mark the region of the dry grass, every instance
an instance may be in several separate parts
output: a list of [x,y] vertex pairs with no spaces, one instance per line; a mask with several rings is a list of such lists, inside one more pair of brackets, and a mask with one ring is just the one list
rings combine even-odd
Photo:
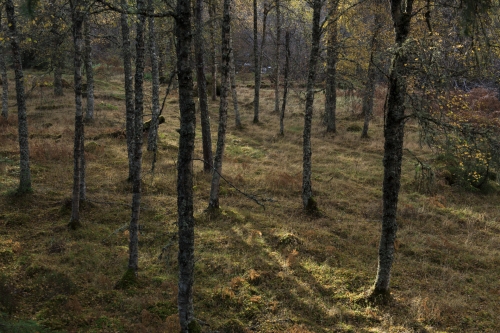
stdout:
[[[413,185],[414,161],[408,156],[404,159],[397,250],[392,283],[394,300],[387,306],[367,305],[358,301],[370,287],[375,277],[381,212],[382,154],[383,147],[381,110],[384,94],[377,88],[376,117],[371,125],[371,140],[359,140],[360,133],[347,131],[348,126],[363,124],[352,116],[352,101],[339,100],[338,135],[325,135],[319,116],[324,96],[318,95],[313,131],[313,189],[323,216],[312,218],[302,212],[301,205],[303,104],[292,92],[285,121],[285,137],[278,137],[278,116],[271,113],[273,90],[264,90],[260,125],[253,125],[252,88],[239,84],[243,130],[236,130],[231,115],[223,172],[224,176],[240,189],[266,199],[266,211],[239,194],[228,184],[222,184],[221,199],[223,210],[219,216],[205,215],[211,178],[203,173],[201,162],[195,162],[196,252],[195,310],[205,332],[497,332],[500,328],[500,284],[500,212],[498,194],[480,195],[441,185],[437,195],[429,196],[416,192]],[[176,332],[179,328],[177,315],[176,202],[176,173],[178,113],[175,95],[167,102],[166,124],[161,125],[158,158],[154,175],[150,171],[152,156],[145,151],[143,180],[144,192],[141,222],[139,286],[126,290],[113,290],[127,267],[128,235],[121,228],[129,222],[130,185],[126,182],[127,168],[125,139],[111,134],[124,128],[124,103],[117,97],[122,95],[121,77],[108,70],[106,83],[98,81],[97,120],[86,127],[88,166],[88,201],[82,210],[83,230],[71,231],[65,227],[69,219],[67,201],[71,194],[73,117],[70,90],[60,99],[50,98],[50,88],[42,89],[28,101],[34,193],[24,198],[9,195],[17,184],[17,134],[14,108],[8,121],[0,120],[0,277],[0,290],[11,298],[0,297],[0,306],[5,312],[12,302],[13,318],[33,319],[52,329],[73,332]],[[421,156],[429,157],[431,153],[418,147],[416,129],[409,125],[406,146]],[[215,142],[218,102],[210,104],[212,115],[212,134]],[[196,157],[201,157],[201,135],[197,133]],[[40,105],[53,105],[58,107],[41,110]]]

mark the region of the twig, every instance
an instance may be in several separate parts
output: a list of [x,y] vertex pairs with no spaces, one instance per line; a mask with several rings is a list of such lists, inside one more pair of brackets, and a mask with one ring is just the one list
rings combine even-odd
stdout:
[[[245,196],[253,201],[263,208],[264,210],[266,209],[265,205],[261,203],[261,201],[268,202],[274,202],[275,200],[271,198],[260,198],[260,202],[259,200],[255,195],[249,194],[244,192],[238,188],[233,184],[225,178],[212,166],[212,169],[227,183],[241,194]],[[193,159],[193,160],[201,161],[207,164],[211,164],[202,159],[196,158]]]
[[103,243],[112,236],[124,231],[128,229],[130,224],[128,223],[125,224],[121,226],[112,233],[102,240],[102,244]]

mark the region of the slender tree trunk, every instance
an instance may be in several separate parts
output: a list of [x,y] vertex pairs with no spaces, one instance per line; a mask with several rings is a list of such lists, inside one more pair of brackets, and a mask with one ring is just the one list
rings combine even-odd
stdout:
[[373,106],[375,89],[377,69],[375,63],[378,51],[378,37],[381,27],[381,15],[377,10],[374,14],[374,31],[372,36],[370,56],[370,60],[367,73],[367,80],[364,91],[363,95],[362,108],[362,113],[364,117],[364,124],[361,136],[363,138],[369,138],[368,133],[369,125],[373,112]]
[[[62,77],[63,70],[64,66],[64,57],[62,53],[58,50],[54,50],[53,58],[54,64],[54,95],[57,96],[64,96]],[[61,45],[57,45],[58,48]]]
[[[160,85],[159,78],[159,63],[157,54],[156,39],[155,24],[154,17],[148,17],[149,29],[149,50],[151,59],[152,75],[152,118],[150,124],[148,136],[148,151],[157,151],[157,143],[160,107],[159,96]],[[154,13],[153,0],[148,0],[148,10],[150,13]]]
[[194,13],[195,19],[196,31],[194,37],[194,44],[196,61],[197,81],[201,122],[204,168],[207,173],[212,171],[213,158],[209,111],[208,110],[207,90],[204,66],[205,63],[204,58],[204,48],[202,35],[203,33],[203,22],[202,18],[203,8],[203,0],[196,0]]
[[253,4],[254,8],[254,45],[255,79],[254,90],[255,88],[254,99],[254,116],[253,123],[259,123],[260,95],[261,80],[262,58],[263,51],[265,44],[266,38],[266,34],[267,16],[269,11],[269,7],[267,3],[264,4],[263,21],[263,27],[261,44],[259,51],[258,42],[258,31],[257,20],[258,16],[257,9],[257,0],[254,0]]
[[193,206],[193,158],[195,134],[195,104],[193,98],[193,81],[191,68],[189,64],[189,56],[192,41],[191,22],[191,2],[187,0],[178,0],[176,11],[176,25],[175,32],[177,40],[176,48],[179,89],[180,129],[178,160],[177,188],[178,196],[177,204],[178,210],[178,230],[179,246],[178,259],[179,271],[178,294],[178,305],[181,333],[190,333],[197,324],[194,317],[193,298],[194,268],[194,229]]
[[24,79],[21,58],[21,52],[18,41],[17,28],[14,5],[12,0],[6,0],[5,4],[8,21],[13,59],[13,65],[15,73],[16,96],[18,108],[18,130],[20,154],[20,181],[18,189],[18,194],[27,193],[32,191],[31,184],[30,159],[28,137],[28,128],[26,107],[24,85]]
[[280,4],[280,0],[275,0],[276,10],[276,42],[275,69],[275,88],[274,86],[275,94],[275,103],[274,112],[278,115],[280,108],[279,84],[280,72],[280,59],[281,55],[280,54],[281,32],[281,19]]
[[314,97],[314,87],[316,76],[316,70],[319,54],[319,47],[321,34],[320,23],[320,17],[323,0],[314,0],[313,5],[312,43],[309,65],[309,70],[307,86],[306,100],[305,120],[303,138],[303,180],[302,197],[304,209],[309,212],[313,212],[317,210],[317,206],[312,194],[311,173],[312,175],[311,164],[311,158],[312,154],[311,143],[311,131]]
[[229,42],[230,44],[230,68],[229,72],[233,104],[235,116],[235,126],[237,129],[241,129],[242,127],[240,115],[238,105],[238,101],[236,83],[236,76],[235,65],[233,45],[233,40],[232,35],[231,33]]
[[212,84],[212,101],[216,101],[217,97],[217,44],[215,39],[216,33],[216,18],[215,20],[216,14],[216,0],[211,0],[209,7],[209,16],[211,20],[211,30],[210,34],[212,51],[212,62],[211,66]]
[[84,157],[84,126],[82,104],[82,67],[83,37],[83,29],[84,13],[78,8],[82,5],[77,1],[71,3],[73,27],[74,59],[74,75],[75,97],[75,125],[74,148],[74,160],[72,206],[71,218],[68,226],[74,230],[81,226],[79,210],[81,198],[80,196],[82,175],[82,160]]
[[[122,36],[122,47],[124,66],[125,103],[126,105],[126,131],[127,147],[129,166],[129,171],[128,180],[132,182],[134,169],[133,157],[134,155],[134,130],[135,126],[134,105],[134,94],[133,83],[132,64],[131,66],[132,59],[130,37],[130,29],[127,20],[127,14],[122,13],[120,17]],[[125,12],[128,8],[127,0],[121,0],[121,5]]]
[[390,296],[390,277],[394,254],[394,245],[397,229],[396,217],[398,198],[400,187],[401,170],[403,151],[406,83],[407,67],[406,69],[407,56],[402,48],[409,35],[412,12],[413,0],[391,0],[391,11],[396,35],[395,40],[396,48],[389,77],[389,94],[384,132],[385,141],[384,150],[383,212],[382,229],[379,248],[379,255],[377,277],[374,285],[373,296]]
[[[4,41],[0,41],[0,72],[2,83],[2,111],[1,113],[3,118],[8,119],[8,81],[6,61],[7,48],[5,46]],[[1,9],[0,12],[0,31],[3,35],[5,33],[4,28],[1,23],[2,18],[1,17]]]
[[284,77],[284,86],[283,99],[281,111],[280,116],[280,135],[284,137],[284,121],[288,90],[289,80],[289,76],[290,54],[290,32],[286,30],[285,39],[285,48],[286,56],[285,60]]
[[228,104],[227,99],[229,88],[230,56],[231,51],[230,48],[231,21],[230,13],[231,9],[231,0],[224,0],[222,27],[222,36],[221,79],[221,88],[219,114],[219,122],[217,146],[214,162],[214,168],[217,172],[213,172],[209,203],[208,209],[219,209],[219,201],[220,179],[222,172],[222,165],[225,146],[225,142],[227,119],[227,112]]
[[337,100],[336,91],[336,67],[338,59],[337,30],[337,16],[338,0],[329,0],[329,22],[327,30],[328,35],[327,54],[327,77],[326,82],[325,105],[325,114],[327,129],[325,130],[329,133],[336,133],[336,98]]
[[[143,89],[145,58],[145,16],[138,13],[136,25],[136,52],[134,89],[135,93],[134,124],[134,143],[133,166],[132,189],[132,206],[129,233],[130,237],[129,242],[129,256],[128,271],[136,273],[138,269],[138,239],[141,191],[142,148],[143,141],[142,137],[143,129],[143,120],[142,122],[144,99]],[[137,0],[137,8],[138,12],[143,12],[146,8],[144,0]]]
[[88,122],[94,119],[94,79],[93,74],[92,53],[92,49],[90,31],[90,21],[87,16],[84,23],[84,38],[85,48],[84,55],[85,67],[87,82],[87,105],[85,118]]

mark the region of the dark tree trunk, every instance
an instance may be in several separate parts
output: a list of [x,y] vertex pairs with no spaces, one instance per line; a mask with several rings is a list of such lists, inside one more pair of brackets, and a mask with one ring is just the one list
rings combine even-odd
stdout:
[[192,39],[191,24],[191,2],[187,0],[178,0],[176,11],[176,25],[175,32],[177,40],[176,48],[179,89],[180,129],[178,161],[177,192],[179,250],[178,255],[179,274],[178,291],[178,305],[181,333],[189,333],[196,324],[194,316],[193,301],[194,266],[194,229],[193,206],[193,158],[195,134],[195,104],[193,98],[193,81],[191,68],[189,62],[189,54],[191,50]]
[[[62,76],[64,65],[64,56],[59,50],[55,50],[53,55],[54,67],[54,95],[57,96],[63,96],[64,94],[63,87]],[[56,46],[59,47],[59,45]]]
[[84,23],[84,37],[85,49],[84,53],[85,69],[87,81],[87,92],[86,90],[87,98],[87,103],[85,119],[89,121],[94,119],[94,82],[92,62],[92,49],[90,31],[90,21],[87,16]]
[[320,18],[323,1],[321,0],[314,0],[313,5],[312,43],[309,65],[309,69],[307,86],[306,99],[305,122],[303,136],[303,178],[302,197],[304,208],[307,212],[313,212],[317,210],[317,206],[312,193],[311,172],[311,158],[312,154],[311,143],[311,131],[314,97],[314,87],[316,76],[316,70],[319,54],[320,39],[321,35],[320,22]]
[[233,42],[232,35],[231,33],[230,40],[230,74],[229,72],[232,96],[235,118],[235,126],[237,129],[241,129],[242,127],[240,115],[238,105],[238,101],[236,83],[236,79],[235,62],[234,57]]
[[[5,46],[5,41],[0,41],[0,72],[2,83],[2,110],[1,114],[6,120],[8,117],[8,81],[6,61],[7,48]],[[4,28],[1,23],[2,18],[1,17],[1,9],[0,11],[0,30],[2,33]]]
[[327,30],[328,37],[327,52],[327,76],[326,81],[325,104],[326,131],[329,133],[336,133],[336,101],[337,97],[336,92],[336,67],[338,59],[337,30],[338,25],[337,24],[338,17],[337,16],[338,0],[329,0],[329,22]]
[[254,0],[253,4],[254,10],[254,60],[255,66],[254,71],[255,71],[254,75],[255,80],[254,89],[255,89],[254,96],[254,116],[253,123],[259,123],[260,94],[261,80],[262,57],[263,51],[265,44],[266,38],[267,16],[269,11],[269,7],[267,3],[264,4],[263,21],[263,27],[261,44],[259,51],[258,42],[258,25],[257,0]]
[[[133,163],[132,186],[132,205],[129,232],[130,237],[129,242],[129,256],[128,271],[136,273],[138,269],[138,239],[141,191],[142,148],[143,120],[142,122],[144,100],[143,87],[145,60],[145,44],[144,40],[145,30],[145,15],[138,14],[136,24],[136,53],[134,90],[135,94],[134,121],[134,146]],[[137,8],[138,12],[143,12],[146,8],[144,0],[137,0]]]
[[216,152],[214,163],[214,168],[216,172],[213,172],[209,203],[208,209],[219,209],[219,200],[220,180],[222,172],[222,163],[225,146],[225,142],[227,119],[227,112],[228,104],[227,99],[229,88],[230,53],[231,53],[230,47],[231,21],[230,12],[231,0],[224,0],[222,27],[222,41],[221,74],[221,92],[220,97],[219,120],[218,136]]
[[390,296],[390,276],[394,255],[394,245],[397,229],[396,217],[398,198],[400,187],[401,169],[403,153],[403,146],[405,115],[405,100],[407,67],[406,69],[407,56],[403,49],[403,45],[407,39],[410,29],[413,0],[391,0],[391,10],[396,36],[395,40],[396,48],[389,77],[389,94],[384,132],[385,141],[384,148],[384,158],[383,162],[384,168],[383,193],[383,214],[382,229],[379,248],[378,270],[373,292],[373,296]]
[[274,84],[275,84],[274,88],[275,92],[275,103],[274,112],[278,115],[280,108],[279,84],[280,72],[280,58],[281,28],[281,19],[280,4],[280,0],[275,0],[276,10],[276,49],[274,69],[275,80]]
[[81,3],[77,1],[71,3],[73,27],[74,59],[74,76],[75,98],[75,125],[74,148],[74,168],[73,181],[72,208],[71,219],[69,223],[69,228],[76,229],[81,226],[79,210],[81,198],[81,188],[82,172],[85,170],[82,167],[84,156],[84,126],[82,104],[82,67],[83,37],[83,28],[84,14],[80,9]]
[[280,135],[283,136],[284,134],[284,121],[288,90],[289,80],[290,53],[290,32],[286,30],[285,41],[285,48],[286,56],[285,60],[284,77],[284,86],[283,99],[281,111],[280,116]]
[[216,33],[216,0],[211,0],[209,7],[209,14],[211,21],[211,27],[210,36],[211,40],[212,62],[211,66],[212,84],[212,101],[216,101],[217,97],[217,44],[215,39]]
[[[131,66],[132,59],[130,37],[130,29],[127,20],[127,14],[122,13],[120,17],[122,36],[122,47],[124,66],[125,104],[126,102],[126,131],[127,147],[129,166],[129,171],[128,180],[132,182],[134,170],[133,155],[134,157],[134,130],[135,126],[134,105],[134,94],[133,83],[132,64]],[[128,8],[127,0],[121,0],[121,6],[125,12]]]
[[196,61],[197,79],[197,84],[199,100],[200,115],[201,119],[202,141],[203,150],[204,170],[207,173],[212,171],[213,158],[209,111],[208,110],[207,90],[204,66],[204,48],[202,35],[203,33],[203,22],[202,18],[203,6],[203,0],[196,0],[194,13],[195,17],[196,32],[194,36],[194,44]]
[[12,0],[6,0],[5,4],[9,28],[11,45],[13,57],[13,65],[15,72],[15,76],[16,96],[18,108],[18,130],[20,154],[20,183],[17,191],[21,194],[30,192],[32,191],[31,184],[30,158],[28,138],[28,128],[24,84],[24,78],[21,59],[21,50],[18,42],[17,27],[14,5]]
[[371,43],[370,60],[367,73],[367,79],[363,95],[362,108],[362,114],[364,117],[364,124],[361,136],[363,138],[367,138],[369,137],[368,133],[369,125],[373,112],[373,108],[377,69],[375,65],[379,48],[378,45],[378,40],[382,22],[381,13],[377,10],[374,14],[374,28]]
[[[157,151],[157,143],[160,107],[159,96],[160,85],[159,78],[159,63],[157,53],[156,41],[155,22],[154,17],[148,17],[149,29],[149,50],[151,59],[152,81],[152,118],[150,124],[148,136],[148,151]],[[150,13],[154,13],[153,0],[148,0],[148,10]]]

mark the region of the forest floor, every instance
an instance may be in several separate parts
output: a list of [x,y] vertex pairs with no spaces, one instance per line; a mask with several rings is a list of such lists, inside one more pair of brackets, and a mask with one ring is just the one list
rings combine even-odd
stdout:
[[[208,203],[211,176],[203,173],[201,161],[194,161],[195,218],[196,222],[194,309],[205,332],[500,332],[500,194],[496,191],[486,195],[450,186],[436,174],[434,194],[419,193],[415,183],[415,158],[405,153],[398,216],[399,229],[392,278],[392,301],[383,306],[363,302],[375,279],[382,210],[383,91],[377,91],[376,110],[368,139],[360,140],[359,98],[339,90],[337,135],[326,134],[320,118],[325,95],[317,93],[312,142],[313,191],[322,214],[313,218],[303,213],[301,200],[303,104],[297,87],[291,95],[286,113],[284,138],[279,136],[279,115],[273,114],[274,92],[265,86],[261,94],[261,123],[253,125],[253,88],[250,80],[239,82],[239,101],[244,129],[236,129],[231,111],[222,174],[231,183],[221,182],[221,215],[209,216],[204,211]],[[68,230],[73,166],[74,99],[71,88],[65,91],[66,97],[54,98],[51,86],[33,89],[28,105],[33,193],[22,197],[14,195],[19,175],[15,97],[11,92],[9,119],[0,121],[0,314],[0,332],[178,332],[177,304],[176,167],[179,122],[178,101],[175,92],[167,99],[154,171],[152,153],[144,151],[139,269],[139,285],[123,290],[113,288],[126,271],[128,256],[128,223],[130,219],[131,186],[126,180],[128,172],[122,75],[110,69],[99,74],[96,87],[96,120],[86,125],[87,199],[81,210],[83,229]],[[405,147],[422,160],[432,161],[435,157],[430,149],[420,147],[418,129],[411,121],[407,126]],[[210,102],[212,141],[215,148],[219,101]],[[194,158],[202,158],[199,115]],[[265,209],[238,192],[233,186],[260,199]]]

